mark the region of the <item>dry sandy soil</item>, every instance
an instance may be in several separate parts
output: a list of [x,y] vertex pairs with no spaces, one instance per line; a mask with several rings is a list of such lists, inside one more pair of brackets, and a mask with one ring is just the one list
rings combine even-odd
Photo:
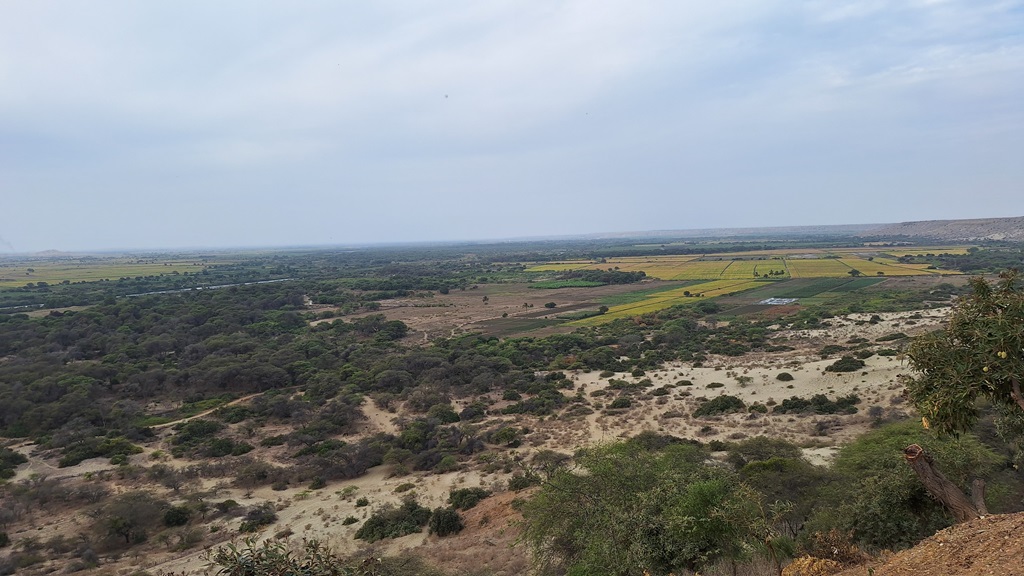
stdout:
[[[345,526],[341,521],[350,515],[361,521],[382,504],[397,503],[411,492],[425,507],[443,506],[451,488],[481,486],[498,492],[465,515],[467,529],[457,536],[441,539],[421,533],[381,543],[369,549],[383,554],[409,550],[449,568],[485,568],[497,575],[524,573],[527,551],[513,547],[516,515],[508,504],[524,494],[501,492],[509,474],[500,467],[485,467],[486,461],[524,459],[543,448],[569,454],[578,448],[627,437],[646,430],[706,440],[768,435],[786,438],[805,445],[808,459],[821,464],[829,459],[837,446],[867,429],[871,421],[865,414],[870,405],[890,412],[904,410],[898,376],[909,369],[899,358],[872,356],[863,371],[837,374],[823,371],[835,358],[823,360],[816,354],[825,344],[844,344],[854,336],[871,340],[897,331],[912,335],[936,327],[944,311],[931,310],[910,321],[912,313],[886,314],[878,324],[863,323],[867,315],[832,319],[832,327],[785,334],[794,351],[768,355],[753,354],[741,358],[711,357],[699,369],[687,364],[672,364],[646,374],[657,387],[689,380],[692,384],[673,386],[667,396],[639,395],[632,408],[611,414],[597,407],[606,397],[591,395],[608,387],[609,380],[595,372],[570,374],[570,378],[592,405],[594,413],[573,417],[504,416],[495,418],[531,428],[519,450],[492,448],[453,473],[390,477],[386,466],[377,467],[362,477],[314,491],[297,488],[279,491],[266,487],[249,492],[210,480],[189,488],[208,490],[211,502],[232,498],[245,505],[270,501],[277,505],[279,521],[260,535],[261,539],[288,532],[295,543],[306,537],[322,539],[343,553],[366,552],[366,546],[352,537],[361,523]],[[860,413],[846,416],[734,415],[705,419],[690,416],[699,399],[731,393],[749,404],[818,393],[834,396],[855,393],[861,397]],[[23,444],[16,448],[31,457],[18,471],[14,482],[28,480],[33,474],[66,478],[69,483],[108,482],[116,492],[133,488],[133,481],[118,481],[112,466],[101,458],[58,470],[55,460]],[[110,572],[202,570],[206,565],[199,548],[176,552],[154,543],[142,553],[124,555]],[[27,521],[8,529],[14,541],[32,535],[42,542],[60,534],[73,539],[94,521],[83,512],[53,513],[33,513]],[[368,403],[364,405],[364,432],[396,432],[395,415]],[[218,532],[205,535],[202,546],[215,546],[237,532],[238,517],[214,520]],[[158,441],[131,459],[134,464],[151,465],[153,451],[169,446]],[[496,292],[490,292],[490,305],[497,311],[513,305]],[[536,301],[558,300],[557,291],[544,290]],[[183,467],[193,462],[166,457],[165,464]],[[795,376],[791,382],[778,381],[775,376],[784,370]],[[454,294],[450,300],[472,297],[480,301],[483,291],[472,295]],[[634,382],[642,378],[617,373],[614,378]],[[356,507],[357,497],[368,497],[370,506]],[[181,497],[167,490],[162,495],[172,500]],[[395,492],[399,486],[411,483],[412,489]],[[260,454],[273,460],[272,450]],[[170,430],[161,431],[165,443]],[[278,433],[263,429],[259,435]]]

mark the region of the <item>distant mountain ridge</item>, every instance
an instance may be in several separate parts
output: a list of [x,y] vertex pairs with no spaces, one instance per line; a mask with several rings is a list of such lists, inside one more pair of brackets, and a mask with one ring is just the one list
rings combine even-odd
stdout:
[[926,238],[947,241],[974,241],[985,240],[1024,241],[1024,216],[1020,217],[947,220],[917,221],[886,225],[861,233],[860,236],[905,236],[911,238]]

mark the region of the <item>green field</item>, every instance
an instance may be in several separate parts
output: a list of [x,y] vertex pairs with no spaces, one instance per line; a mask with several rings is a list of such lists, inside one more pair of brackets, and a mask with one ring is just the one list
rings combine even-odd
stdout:
[[687,287],[701,283],[698,281],[690,281],[688,282],[674,282],[666,284],[653,288],[608,296],[601,298],[600,303],[609,306],[613,306],[633,303],[643,301],[656,294]]
[[[786,249],[689,256],[658,256],[607,258],[600,261],[588,260],[566,261],[540,264],[527,268],[527,272],[554,272],[570,270],[598,270],[617,269],[623,271],[643,271],[650,277],[665,280],[697,280],[754,279],[763,277],[782,278],[849,278],[855,269],[865,276],[902,276],[948,274],[959,274],[955,271],[932,269],[926,264],[905,264],[897,262],[898,255],[937,251],[934,247],[902,247],[894,253],[876,247],[852,247],[837,249]],[[940,251],[948,253],[965,253],[965,247],[951,247]]]
[[42,283],[52,284],[87,282],[151,276],[200,273],[211,264],[202,261],[161,260],[130,258],[75,258],[77,259],[0,261],[0,288],[13,288]]
[[618,319],[652,312],[680,304],[693,303],[701,300],[740,292],[761,286],[764,281],[741,280],[716,280],[649,294],[645,299],[639,301],[612,306],[606,314],[570,322],[574,326],[589,326],[606,323]]

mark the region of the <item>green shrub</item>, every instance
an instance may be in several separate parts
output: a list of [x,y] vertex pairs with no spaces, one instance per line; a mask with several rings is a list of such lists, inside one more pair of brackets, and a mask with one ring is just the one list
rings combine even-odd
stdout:
[[349,525],[357,523],[359,521],[356,517],[352,516],[348,516],[342,520],[342,525]]
[[631,407],[632,403],[630,399],[625,397],[617,398],[610,403],[608,407],[610,409],[623,409]]
[[458,459],[453,454],[447,454],[432,468],[433,472],[440,474],[455,471],[458,467]]
[[436,508],[430,516],[428,523],[428,533],[443,537],[460,532],[464,527],[462,519],[458,512],[452,508]]
[[356,533],[354,538],[374,542],[386,538],[394,538],[418,532],[427,524],[432,514],[429,509],[421,506],[412,498],[404,501],[401,507],[385,506],[373,513]]
[[838,352],[848,350],[845,346],[831,344],[825,346],[819,351],[819,355],[824,359]]
[[857,412],[856,404],[861,400],[856,394],[838,397],[834,401],[822,394],[817,394],[808,399],[801,398],[795,396],[785,400],[773,409],[774,413],[801,413],[834,414],[839,413],[852,414]]
[[275,435],[264,438],[260,441],[260,445],[266,447],[270,447],[282,445],[286,443],[287,439],[287,435]]
[[113,460],[117,457],[115,464],[126,463],[128,455],[143,452],[142,448],[134,444],[125,438],[119,437],[108,438],[104,437],[95,437],[86,439],[66,447],[64,451],[64,455],[58,462],[58,467],[66,467],[76,465],[87,459],[98,457],[106,457]]
[[0,479],[12,478],[15,474],[15,470],[18,466],[27,462],[27,458],[18,452],[5,447],[0,447]]
[[468,510],[476,506],[482,500],[491,494],[488,490],[481,488],[463,488],[451,490],[448,500],[452,507],[458,510]]
[[851,356],[844,356],[824,369],[829,372],[853,372],[865,367],[865,362]]
[[180,526],[187,524],[191,516],[192,512],[187,506],[173,506],[165,511],[163,519],[164,525],[169,527]]
[[273,503],[266,502],[262,504],[254,507],[247,512],[243,521],[239,528],[241,532],[254,532],[267,525],[274,523],[277,519],[277,515]]
[[794,379],[793,375],[787,372],[781,372],[776,376],[776,380],[786,382],[793,381]]
[[729,395],[722,395],[704,403],[695,410],[693,414],[694,417],[699,417],[738,412],[745,410],[746,406],[739,398]]
[[234,500],[232,499],[228,499],[221,502],[214,504],[214,508],[221,513],[226,513],[241,506]]

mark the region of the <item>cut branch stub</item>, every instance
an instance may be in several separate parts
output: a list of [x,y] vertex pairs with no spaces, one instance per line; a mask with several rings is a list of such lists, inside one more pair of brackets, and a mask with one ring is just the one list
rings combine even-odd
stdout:
[[975,506],[962,490],[944,476],[935,466],[931,458],[921,446],[913,444],[904,449],[903,453],[906,460],[921,481],[930,495],[944,505],[953,515],[957,523],[960,523],[979,518],[980,514]]

